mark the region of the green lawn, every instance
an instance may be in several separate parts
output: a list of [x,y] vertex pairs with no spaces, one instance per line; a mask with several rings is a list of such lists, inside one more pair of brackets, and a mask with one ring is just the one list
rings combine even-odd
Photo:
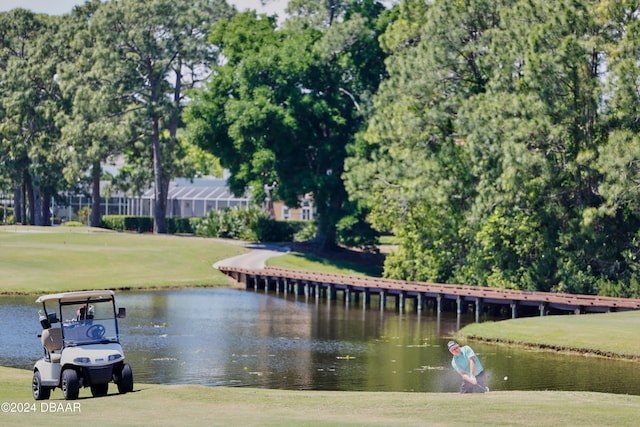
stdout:
[[72,426],[89,425],[112,426],[144,426],[151,425],[174,426],[298,426],[596,426],[637,426],[640,396],[577,392],[492,392],[474,395],[462,395],[457,393],[347,392],[273,390],[248,388],[210,387],[191,385],[168,385],[134,384],[134,392],[123,395],[115,394],[115,386],[110,385],[110,395],[91,399],[88,389],[82,389],[79,400],[65,402],[59,389],[53,390],[50,401],[34,402],[30,392],[31,373],[27,371],[0,367],[0,403],[4,405],[0,420],[3,426]]
[[331,260],[323,258],[310,254],[306,254],[298,252],[293,252],[285,255],[269,259],[266,264],[269,266],[302,270],[318,271],[328,273],[351,274],[355,275],[381,277],[381,272],[379,268],[374,266],[367,266],[351,262],[336,260]]
[[638,340],[638,331],[640,331],[640,311],[630,311],[626,312],[576,315],[563,315],[514,319],[497,322],[486,322],[471,324],[463,328],[458,334],[467,337],[478,337],[484,340],[493,340],[509,344],[542,346],[553,349],[585,352],[589,351],[598,354],[636,358],[640,358],[640,340]]
[[245,248],[211,239],[162,235],[119,233],[89,228],[43,227],[1,226],[0,231],[0,293],[25,293],[32,294],[63,291],[107,288],[113,289],[198,286],[219,286],[228,284],[226,277],[213,267],[214,262],[246,252]]

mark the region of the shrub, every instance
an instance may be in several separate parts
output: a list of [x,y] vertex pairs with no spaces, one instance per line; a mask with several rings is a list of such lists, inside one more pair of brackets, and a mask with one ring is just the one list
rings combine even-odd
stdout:
[[166,218],[167,224],[167,233],[172,234],[193,234],[195,230],[193,223],[190,218],[170,217]]
[[189,219],[188,217],[189,225],[189,226],[192,231],[190,232],[195,233],[197,229],[197,228],[202,220],[202,218],[200,217],[190,217]]
[[376,252],[379,241],[379,233],[371,227],[371,225],[362,218],[357,216],[346,216],[341,218],[336,227],[339,242],[345,246],[350,247],[356,247],[369,252]]
[[216,210],[210,211],[200,222],[196,230],[197,235],[205,237],[215,237],[237,239],[252,241],[261,240],[257,231],[258,227],[257,223],[270,219],[267,212],[257,207],[242,207],[238,206],[230,209]]
[[4,207],[5,206],[0,206],[0,222],[4,222],[4,221],[6,217],[7,223],[10,223],[8,219],[13,218],[13,208],[7,207],[6,211]]
[[222,211],[216,210],[212,210],[200,221],[196,229],[196,235],[204,237],[219,237],[220,225]]
[[66,227],[83,227],[86,225],[79,221],[68,221],[63,223],[62,222],[61,226]]
[[77,213],[79,220],[82,224],[89,224],[89,220],[91,216],[91,212],[92,212],[91,208],[85,206],[80,208]]
[[[118,231],[153,232],[153,217],[143,217],[119,215],[106,215],[102,217],[100,227]],[[167,227],[167,234],[193,234],[200,219],[195,218],[166,217]]]
[[4,206],[0,206],[0,223],[12,224],[13,222],[13,212],[14,212],[13,208],[9,207],[6,208],[6,211]]
[[102,217],[100,226],[109,229],[117,231],[126,231],[149,232],[153,231],[153,217],[140,217],[120,215],[106,215]]
[[196,228],[196,234],[205,237],[215,237],[237,239],[248,241],[271,242],[278,242],[293,241],[296,235],[309,227],[313,229],[313,224],[305,221],[278,221],[270,217],[268,213],[259,207],[238,207],[228,209],[210,211],[207,216],[201,219]]
[[[285,242],[310,240],[315,234],[315,223],[306,221],[278,221],[270,217],[268,213],[259,207],[238,207],[210,211],[204,218],[183,218],[167,217],[167,234],[195,234],[202,237],[214,237],[263,242]],[[139,217],[120,215],[104,215],[101,221],[101,227],[117,231],[126,231],[149,232],[153,231],[153,217]]]
[[315,221],[291,221],[292,225],[294,229],[293,241],[298,242],[302,242],[314,239],[316,235],[317,225]]

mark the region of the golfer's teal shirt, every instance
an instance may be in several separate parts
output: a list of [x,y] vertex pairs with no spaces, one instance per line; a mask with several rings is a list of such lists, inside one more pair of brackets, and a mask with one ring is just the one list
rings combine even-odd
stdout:
[[474,376],[476,376],[483,371],[483,367],[480,361],[472,349],[468,346],[464,346],[460,348],[460,352],[458,356],[453,356],[451,364],[454,369],[462,374],[463,373],[470,374],[470,362],[469,360],[472,356],[475,360],[475,369]]

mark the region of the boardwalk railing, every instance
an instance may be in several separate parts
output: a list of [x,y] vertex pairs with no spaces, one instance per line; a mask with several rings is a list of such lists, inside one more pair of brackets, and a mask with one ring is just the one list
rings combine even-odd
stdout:
[[313,295],[335,299],[338,291],[342,292],[345,302],[364,296],[365,305],[369,304],[371,294],[379,294],[382,308],[388,295],[396,298],[396,306],[400,311],[404,310],[406,299],[414,299],[415,310],[422,310],[426,302],[431,300],[438,311],[442,310],[442,304],[448,300],[456,301],[456,311],[473,310],[476,314],[476,321],[482,311],[490,308],[511,309],[511,317],[517,317],[518,307],[536,307],[541,316],[547,314],[551,310],[577,313],[619,311],[640,309],[640,299],[630,299],[574,294],[514,290],[484,287],[397,280],[344,274],[313,272],[273,267],[269,267],[258,269],[229,266],[217,266],[220,271],[249,288],[272,290],[279,292],[294,292],[299,295]]

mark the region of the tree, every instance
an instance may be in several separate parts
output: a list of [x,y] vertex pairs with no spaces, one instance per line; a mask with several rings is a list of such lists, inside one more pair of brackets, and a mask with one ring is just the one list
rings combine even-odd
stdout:
[[[524,47],[523,54],[511,57],[513,66],[496,80],[497,87],[509,80],[503,87],[532,99],[537,106],[535,123],[545,123],[546,129],[520,143],[535,162],[522,162],[523,165],[539,165],[533,169],[529,167],[520,168],[516,173],[532,182],[537,178],[539,189],[527,204],[542,226],[538,247],[545,248],[535,253],[545,268],[537,273],[547,280],[537,280],[539,288],[580,293],[598,293],[598,282],[605,272],[609,254],[602,250],[601,237],[583,223],[584,212],[601,203],[600,195],[594,190],[601,176],[593,166],[593,160],[598,146],[602,140],[598,114],[602,66],[602,49],[601,32],[593,17],[593,1],[531,4],[523,1],[506,14],[505,24],[510,30],[505,36],[517,42],[504,43],[514,55],[517,46]],[[524,132],[531,128],[530,123],[521,127]],[[526,32],[522,30],[524,23],[529,28]]]
[[219,19],[232,15],[232,10],[224,0],[189,1],[149,0],[144,2],[125,0],[120,2],[108,2],[100,6],[90,22],[90,32],[96,40],[96,47],[93,52],[93,74],[111,82],[111,90],[121,101],[121,112],[132,118],[128,121],[134,130],[135,136],[124,150],[129,156],[129,161],[138,161],[143,168],[150,162],[153,173],[154,203],[154,233],[166,233],[166,212],[169,181],[176,171],[174,162],[179,152],[177,133],[180,126],[180,115],[185,103],[185,90],[198,84],[205,76],[210,63],[215,59],[216,53],[205,43],[209,27]]
[[93,58],[98,39],[89,30],[89,23],[101,4],[100,0],[93,0],[73,9],[72,14],[66,17],[57,35],[59,56],[65,59],[59,62],[57,80],[66,99],[67,111],[56,118],[61,131],[61,142],[68,147],[68,161],[64,171],[66,179],[71,186],[75,186],[84,180],[89,169],[90,173],[92,203],[90,225],[97,228],[100,223],[100,209],[101,197],[100,184],[102,177],[102,164],[111,156],[119,154],[124,141],[130,139],[125,115],[121,114],[121,106],[119,94],[112,89],[112,81],[107,79],[105,75],[95,72]]
[[640,78],[640,68],[637,63],[640,58],[640,35],[637,14],[640,7],[640,2],[618,2],[604,1],[599,6],[596,15],[604,31],[608,73],[605,88],[607,96],[602,109],[606,118],[607,138],[599,148],[595,166],[602,177],[597,189],[603,200],[602,205],[595,206],[585,212],[584,221],[589,227],[606,232],[601,248],[608,251],[606,270],[608,281],[601,284],[600,293],[623,297],[640,297],[640,210],[638,185],[640,181],[640,141],[637,134],[640,129],[640,119],[638,82]]
[[61,106],[62,98],[55,78],[56,56],[51,54],[53,35],[57,32],[58,19],[32,13],[22,8],[0,14],[0,132],[2,148],[2,175],[11,180],[14,191],[15,220],[24,224],[50,225],[50,200],[57,192],[62,181],[60,177],[65,154],[58,143],[58,131],[54,119]]
[[[392,230],[403,240],[399,251],[388,258],[384,273],[391,277],[441,281],[514,288],[631,295],[638,290],[638,220],[634,209],[637,111],[637,66],[637,2],[563,1],[559,2],[515,1],[489,2],[478,0],[462,2],[403,3],[398,18],[384,36],[385,47],[393,53],[387,63],[390,76],[375,97],[375,112],[349,164],[349,194],[365,201],[372,210],[371,219],[378,228]],[[420,27],[404,16],[419,9],[426,19]]]
[[[492,32],[498,25],[502,2],[439,2],[429,3],[408,1],[401,4],[397,19],[384,36],[385,47],[391,55],[387,61],[388,79],[384,81],[374,99],[375,110],[369,121],[367,129],[349,161],[348,186],[350,195],[365,201],[371,210],[370,220],[379,230],[392,231],[403,241],[399,251],[387,257],[384,275],[397,278],[442,281],[450,281],[466,255],[468,238],[466,218],[475,194],[473,171],[465,152],[466,139],[455,127],[458,112],[465,102],[486,91],[486,83],[490,72],[488,58]],[[413,16],[426,17],[420,26],[414,24]]]
[[283,30],[276,30],[274,19],[248,12],[238,15],[227,23],[220,23],[212,35],[211,43],[220,48],[228,62],[216,68],[206,91],[200,93],[188,111],[187,118],[194,140],[211,150],[231,172],[230,185],[236,193],[251,188],[258,199],[265,197],[264,187],[276,184],[273,196],[291,206],[296,206],[303,195],[311,193],[318,213],[318,241],[322,246],[331,247],[336,243],[336,224],[347,212],[347,197],[342,178],[346,148],[361,128],[368,99],[384,76],[383,57],[377,43],[377,35],[383,30],[382,7],[371,2],[364,2],[347,10],[340,20],[334,19],[329,27],[295,25],[295,30],[285,24]]

